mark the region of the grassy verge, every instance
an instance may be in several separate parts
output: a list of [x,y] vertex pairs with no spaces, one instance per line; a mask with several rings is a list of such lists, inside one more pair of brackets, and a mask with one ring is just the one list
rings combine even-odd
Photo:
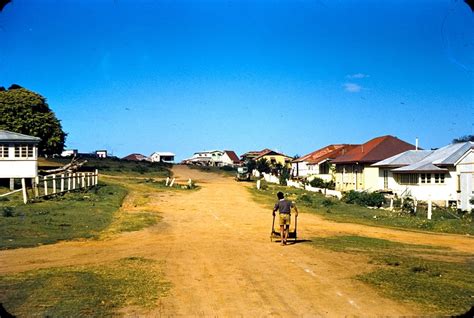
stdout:
[[338,252],[362,254],[368,256],[370,264],[375,267],[374,271],[357,276],[356,278],[372,285],[379,289],[382,294],[402,302],[414,303],[422,307],[426,314],[433,315],[452,315],[464,313],[474,305],[474,260],[472,256],[451,252],[446,249],[439,249],[429,246],[405,244],[378,239],[356,236],[338,236],[326,238],[313,238],[310,244],[316,247],[330,249]]
[[120,207],[127,192],[126,188],[116,185],[102,184],[97,187],[93,188],[86,192],[75,192],[26,205],[22,204],[20,200],[0,201],[0,249],[19,248],[52,243],[63,240],[68,240],[80,238],[96,238],[112,221],[115,213]]
[[380,209],[371,209],[357,205],[344,203],[336,199],[328,198],[319,193],[314,193],[294,188],[274,185],[270,185],[264,190],[258,190],[252,187],[251,191],[256,201],[272,207],[276,199],[276,193],[280,191],[284,192],[288,198],[296,202],[303,212],[308,212],[321,215],[328,219],[339,222],[347,222],[378,226],[420,230],[446,233],[467,234],[474,235],[474,222],[472,217],[458,219],[442,210],[434,210],[432,220],[428,220],[424,215],[413,215]]
[[0,277],[0,301],[9,312],[17,316],[56,317],[104,317],[117,315],[120,308],[131,306],[146,309],[153,308],[160,297],[165,296],[169,288],[169,284],[163,279],[162,264],[156,261],[137,257],[129,257],[106,265],[64,267],[31,271],[18,274]]
[[235,177],[236,173],[237,173],[237,169],[229,166],[217,167],[204,166],[188,165],[189,168],[192,169],[198,170],[203,172],[216,173],[221,174],[227,176]]

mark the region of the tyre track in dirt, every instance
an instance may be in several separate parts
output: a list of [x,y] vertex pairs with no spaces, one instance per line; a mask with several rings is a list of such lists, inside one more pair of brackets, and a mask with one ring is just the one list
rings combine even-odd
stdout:
[[[97,241],[78,241],[0,252],[0,274],[16,272],[39,268],[84,264],[104,264],[124,257],[141,256],[165,261],[165,276],[172,284],[170,295],[161,299],[157,309],[145,315],[154,316],[343,316],[347,315],[368,316],[395,316],[419,314],[417,308],[381,297],[373,288],[353,279],[355,275],[369,271],[365,257],[352,255],[341,258],[341,254],[311,247],[306,244],[298,244],[281,247],[276,243],[270,243],[269,236],[271,211],[253,201],[245,185],[221,176],[177,166],[173,169],[178,180],[194,179],[202,188],[198,190],[168,193],[158,192],[149,195],[146,211],[158,211],[163,218],[160,224],[141,231],[121,234]],[[317,215],[305,214],[303,209],[299,219],[299,233],[302,238],[321,236],[352,234],[389,239],[406,243],[439,245],[474,254],[472,240],[464,236],[429,234],[326,221]],[[126,315],[144,314],[136,309],[125,310]],[[132,192],[123,208],[131,208]]]

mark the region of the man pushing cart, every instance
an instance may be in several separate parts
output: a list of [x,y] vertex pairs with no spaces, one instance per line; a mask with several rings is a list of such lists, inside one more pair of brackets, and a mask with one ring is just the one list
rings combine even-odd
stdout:
[[[292,238],[296,241],[297,222],[298,212],[296,207],[293,202],[286,200],[282,192],[277,192],[278,201],[275,205],[272,213],[273,217],[272,231],[271,235],[271,239],[279,234],[281,238],[281,245],[286,245],[288,237]],[[291,208],[295,209],[295,223],[294,232],[289,231],[291,220]],[[280,233],[279,233],[274,230],[275,216],[276,211],[279,211],[279,215]]]

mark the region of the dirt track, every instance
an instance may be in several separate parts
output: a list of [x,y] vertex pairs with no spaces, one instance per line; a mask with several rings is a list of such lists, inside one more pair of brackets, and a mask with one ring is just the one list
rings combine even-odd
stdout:
[[[339,254],[319,249],[300,243],[283,247],[269,240],[271,212],[253,201],[244,184],[214,174],[204,173],[178,166],[174,170],[176,177],[186,180],[190,177],[202,187],[199,191],[184,191],[168,193],[158,192],[151,193],[145,206],[134,207],[134,192],[126,200],[123,209],[157,211],[164,217],[159,225],[137,232],[127,233],[97,241],[67,242],[33,248],[4,251],[0,252],[0,274],[56,266],[80,264],[99,263],[130,256],[142,256],[165,261],[165,278],[172,283],[171,294],[161,300],[155,312],[146,313],[150,316],[263,316],[343,316],[347,315],[366,316],[394,316],[420,314],[416,308],[380,297],[373,289],[353,279],[354,275],[368,270],[366,263],[354,256],[341,259]],[[474,246],[472,238],[462,236],[429,234],[393,230],[359,225],[334,223],[302,211],[299,220],[301,239],[322,235],[356,234],[418,244],[435,244],[474,254]],[[127,315],[137,314],[133,309],[125,309]]]

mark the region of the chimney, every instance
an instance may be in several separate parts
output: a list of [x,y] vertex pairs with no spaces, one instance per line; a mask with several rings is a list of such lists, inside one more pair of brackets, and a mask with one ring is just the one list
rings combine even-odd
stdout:
[[416,137],[415,148],[416,151],[418,151],[418,147],[419,143],[418,137]]

